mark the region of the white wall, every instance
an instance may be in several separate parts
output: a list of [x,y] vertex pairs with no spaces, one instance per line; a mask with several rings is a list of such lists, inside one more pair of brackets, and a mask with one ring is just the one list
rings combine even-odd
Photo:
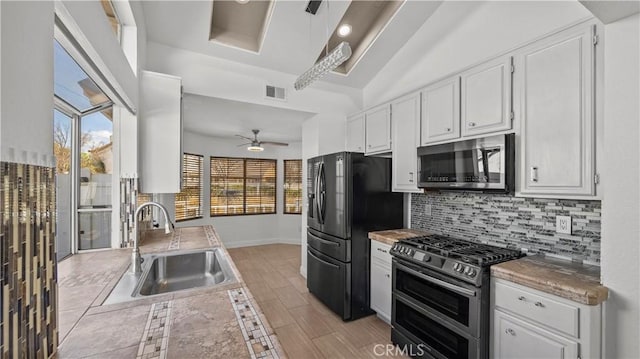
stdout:
[[[301,159],[301,143],[291,143],[286,147],[266,146],[263,152],[255,153],[247,151],[245,147],[237,147],[241,141],[235,139],[211,137],[184,131],[184,151],[188,153],[204,155],[204,166],[203,219],[184,221],[175,224],[180,227],[187,226],[214,225],[226,247],[235,247],[276,243],[300,243],[301,223],[300,215],[283,214],[283,159]],[[276,200],[277,214],[219,217],[209,217],[210,199],[210,182],[209,177],[210,169],[209,156],[258,158],[277,159],[277,187]],[[164,195],[163,201],[170,213],[171,218],[175,218],[173,195]]]
[[0,6],[1,10],[0,31],[0,51],[2,59],[0,65],[0,89],[2,97],[0,99],[0,160],[4,161],[49,166],[53,166],[53,73],[53,2],[19,2],[1,1]]
[[602,228],[601,259],[602,281],[610,290],[610,296],[606,303],[605,342],[605,351],[604,358],[637,358],[640,351],[640,270],[639,260],[640,252],[640,130],[640,15],[637,14],[605,26],[605,56],[604,60],[605,74],[604,90],[605,94],[604,146],[606,162],[602,182],[605,187],[605,195],[602,202]]
[[578,1],[518,1],[466,2],[447,1],[440,6],[432,16],[370,82],[364,89],[364,106],[370,107],[417,89],[443,77],[490,58],[555,30],[592,16]]

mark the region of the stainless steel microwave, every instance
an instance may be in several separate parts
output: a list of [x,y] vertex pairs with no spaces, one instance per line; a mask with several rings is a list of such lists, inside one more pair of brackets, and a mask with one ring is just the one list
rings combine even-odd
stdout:
[[514,152],[515,142],[514,134],[506,134],[429,146],[419,147],[417,151],[418,157],[418,187],[428,189],[451,190],[474,190],[498,192],[514,192]]

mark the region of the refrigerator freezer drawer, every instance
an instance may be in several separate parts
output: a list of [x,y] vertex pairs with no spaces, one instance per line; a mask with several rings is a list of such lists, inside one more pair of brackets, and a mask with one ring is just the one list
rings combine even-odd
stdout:
[[351,240],[347,240],[322,233],[309,228],[307,232],[307,242],[308,246],[334,259],[344,262],[351,262]]
[[345,320],[351,319],[351,294],[349,288],[351,288],[351,263],[344,263],[335,260],[316,251],[308,247],[307,254],[307,286],[310,292],[329,308]]

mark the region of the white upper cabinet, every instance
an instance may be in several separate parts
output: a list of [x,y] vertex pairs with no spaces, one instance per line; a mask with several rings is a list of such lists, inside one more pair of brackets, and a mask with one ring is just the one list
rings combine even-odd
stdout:
[[525,48],[516,54],[516,75],[515,100],[516,112],[521,119],[521,134],[518,149],[520,163],[518,171],[519,194],[527,195],[574,196],[595,196],[595,177],[594,154],[595,150],[594,129],[594,26],[584,26],[579,28],[562,32]]
[[139,123],[140,157],[140,192],[145,193],[176,193],[181,191],[182,171],[182,94],[181,79],[177,77],[148,71],[142,71],[141,100],[142,104]]
[[422,90],[422,112],[420,121],[421,127],[420,145],[426,145],[430,143],[448,140],[455,139],[460,137],[460,79],[458,75],[454,77],[438,82]]
[[391,151],[391,112],[389,103],[378,107],[377,107],[365,112],[365,141],[366,147],[365,154],[377,154]]
[[355,115],[347,119],[346,130],[346,150],[350,152],[364,152],[365,147],[364,138],[365,129],[364,118],[364,113]]
[[512,128],[511,118],[512,114],[511,99],[512,87],[512,56],[505,56],[490,61],[475,67],[461,74],[461,110],[462,136],[470,136],[508,130]]
[[417,149],[419,141],[420,107],[420,93],[415,93],[391,102],[392,124],[392,190],[396,192],[421,192],[417,186]]

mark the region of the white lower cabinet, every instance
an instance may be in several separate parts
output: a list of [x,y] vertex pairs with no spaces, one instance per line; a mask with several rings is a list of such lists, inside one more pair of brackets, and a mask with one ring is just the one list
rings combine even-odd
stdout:
[[558,359],[601,358],[601,339],[602,305],[586,305],[501,279],[491,278],[491,306],[492,320],[491,357],[497,359]]
[[578,348],[578,344],[574,341],[569,340],[527,323],[500,311],[496,311],[494,315],[495,325],[494,337],[495,349],[495,358],[524,359],[554,359],[577,358]]
[[389,253],[391,246],[383,243],[371,240],[371,247],[370,291],[370,306],[384,322],[390,323],[391,317],[392,295],[391,256]]

